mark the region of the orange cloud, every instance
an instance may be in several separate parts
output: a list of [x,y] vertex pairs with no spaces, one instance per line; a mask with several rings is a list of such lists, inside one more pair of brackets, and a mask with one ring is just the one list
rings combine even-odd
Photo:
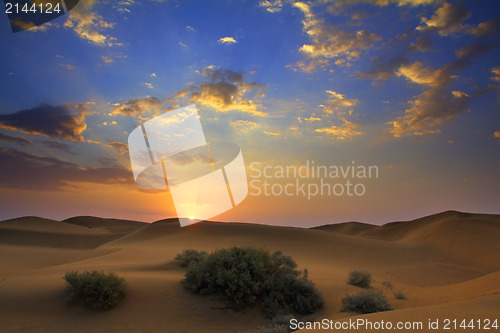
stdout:
[[394,137],[399,137],[411,135],[420,135],[437,133],[441,132],[439,128],[443,123],[451,121],[451,119],[465,110],[469,99],[468,95],[462,92],[456,91],[451,93],[441,89],[431,89],[421,94],[414,100],[409,102],[411,108],[405,109],[405,115],[398,118],[389,124],[393,127],[389,130]]
[[344,140],[350,137],[363,134],[359,129],[359,125],[349,121],[348,122],[345,118],[341,118],[342,122],[343,122],[342,126],[334,126],[316,129],[315,131],[321,133],[326,133],[331,135],[335,137],[340,140]]
[[338,24],[326,23],[321,19],[316,18],[312,12],[309,4],[302,2],[295,2],[293,6],[297,8],[304,14],[303,29],[313,43],[303,45],[299,50],[311,60],[308,64],[304,61],[298,63],[298,69],[309,72],[320,66],[324,66],[329,64],[329,59],[343,56],[349,59],[358,58],[361,50],[368,49],[372,47],[375,42],[381,40],[381,36],[364,30],[352,31],[342,30]]
[[103,34],[101,30],[113,28],[115,24],[104,20],[103,17],[92,11],[92,8],[96,2],[95,0],[89,0],[87,1],[80,1],[79,5],[69,12],[67,19],[63,26],[74,30],[79,37],[99,46],[110,46],[114,44],[114,38]]
[[242,74],[226,69],[210,66],[199,72],[207,79],[198,86],[194,85],[177,93],[175,97],[180,98],[186,97],[192,102],[210,107],[220,112],[237,111],[248,113],[255,116],[264,117],[268,115],[259,110],[264,107],[249,97],[253,91],[255,98],[264,97],[262,90],[265,86],[254,82],[249,83],[245,82]]
[[237,40],[235,38],[231,37],[223,37],[218,40],[218,43],[225,44],[232,44],[237,43]]
[[437,31],[440,35],[445,36],[460,32],[466,29],[467,27],[463,25],[463,22],[470,17],[471,13],[467,8],[460,6],[455,6],[449,3],[445,2],[441,7],[436,10],[434,15],[430,19],[422,16],[421,20],[423,24],[417,27],[417,30],[426,30]]
[[324,112],[330,114],[336,113],[340,115],[346,114],[342,110],[346,108],[350,108],[353,107],[359,103],[359,99],[347,99],[344,95],[327,89],[326,93],[328,93],[330,97],[328,100],[326,100],[324,105],[320,105]]
[[430,68],[425,66],[420,62],[416,62],[407,64],[403,64],[396,73],[397,76],[402,76],[406,78],[410,81],[418,84],[433,87],[441,87],[449,84],[450,80],[450,76],[445,69],[438,69],[434,70]]

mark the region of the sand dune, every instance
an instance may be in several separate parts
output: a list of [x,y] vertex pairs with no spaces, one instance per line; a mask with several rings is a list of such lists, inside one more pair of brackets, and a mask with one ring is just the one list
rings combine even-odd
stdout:
[[313,228],[317,230],[333,232],[342,234],[351,235],[357,235],[364,232],[377,228],[377,226],[369,224],[358,222],[348,222],[344,223],[326,225]]
[[[308,268],[309,275],[325,298],[325,308],[315,317],[342,320],[349,317],[394,320],[471,316],[488,317],[495,315],[492,304],[500,304],[500,247],[500,216],[446,212],[412,221],[391,223],[379,227],[356,222],[306,229],[252,224],[204,222],[184,228],[174,219],[147,224],[133,221],[82,217],[71,218],[61,222],[33,217],[27,217],[0,222],[0,320],[3,324],[2,332],[24,331],[49,332],[243,332],[266,323],[258,307],[238,312],[222,309],[218,299],[190,294],[179,285],[185,271],[173,261],[174,255],[186,248],[209,250],[230,246],[254,246],[281,251],[293,257],[301,268]],[[128,293],[122,303],[110,311],[97,313],[65,304],[63,276],[68,270],[100,269],[117,272],[128,281]],[[360,316],[354,313],[340,312],[342,295],[360,290],[344,282],[351,269],[368,269],[375,279],[373,287],[384,291],[396,310],[391,312]],[[403,290],[409,299],[399,301],[381,283],[386,280],[392,281],[396,290]]]
[[319,227],[320,230],[328,230],[329,227],[336,229],[345,234],[344,230],[357,230],[351,234],[365,237],[402,242],[411,242],[427,244],[433,246],[450,259],[458,263],[488,272],[493,272],[500,269],[500,216],[496,215],[464,213],[455,211],[449,211],[406,222],[394,222],[378,227],[362,224],[352,228],[352,223]]

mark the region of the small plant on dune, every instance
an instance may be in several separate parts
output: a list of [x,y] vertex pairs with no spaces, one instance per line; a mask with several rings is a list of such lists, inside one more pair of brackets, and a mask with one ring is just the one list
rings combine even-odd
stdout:
[[392,290],[393,290],[394,284],[393,286],[393,282],[389,280],[386,280],[382,283],[387,289]]
[[114,273],[105,273],[102,271],[92,270],[94,271],[85,271],[81,273],[77,271],[67,272],[63,278],[66,281],[68,289],[68,294],[66,299],[68,303],[77,302],[87,308],[95,310],[105,310],[114,306],[122,299],[125,294],[126,284],[124,278],[116,276]]
[[388,311],[393,309],[385,296],[381,291],[371,290],[365,290],[357,294],[347,295],[342,298],[342,311],[350,311],[365,314],[377,312]]
[[192,249],[187,249],[183,251],[183,252],[176,255],[175,260],[178,261],[179,265],[182,267],[186,268],[191,263],[197,263],[204,259],[206,257],[207,253],[204,251],[199,251]]
[[363,288],[370,288],[372,282],[371,273],[367,271],[355,270],[354,270],[350,272],[349,277],[347,282],[349,284]]
[[289,326],[290,320],[294,318],[294,316],[290,315],[285,315],[281,316],[277,316],[271,319],[265,327],[258,327],[257,329],[253,330],[249,330],[248,333],[288,333],[292,332]]
[[407,298],[403,291],[399,290],[400,291],[394,292],[394,296],[397,300],[398,299],[402,300],[407,299]]
[[225,301],[227,306],[238,310],[257,302],[262,305],[264,313],[268,319],[291,314],[305,315],[312,314],[323,306],[323,299],[312,282],[308,280],[307,273],[296,269],[297,265],[290,257],[278,252],[271,253],[263,249],[234,247],[227,249],[221,249],[188,264],[183,284],[190,290],[201,295],[216,294]]

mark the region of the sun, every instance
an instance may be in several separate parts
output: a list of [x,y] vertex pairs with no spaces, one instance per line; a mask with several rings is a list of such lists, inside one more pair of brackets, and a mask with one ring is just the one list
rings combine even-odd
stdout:
[[190,216],[189,218],[190,220],[194,220],[194,216]]

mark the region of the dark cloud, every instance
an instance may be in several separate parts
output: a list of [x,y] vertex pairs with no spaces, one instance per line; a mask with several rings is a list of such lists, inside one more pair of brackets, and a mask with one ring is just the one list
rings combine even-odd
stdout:
[[121,105],[116,106],[113,111],[114,114],[118,114],[128,116],[126,115],[131,115],[140,114],[152,111],[155,113],[160,110],[164,108],[163,101],[155,97],[144,97],[146,98],[135,99],[127,102]]
[[434,15],[430,18],[421,17],[421,20],[423,24],[416,29],[421,30],[436,32],[443,36],[457,33],[466,30],[467,26],[463,25],[464,21],[469,18],[471,14],[470,10],[462,6],[456,6],[445,2],[441,7],[436,10]]
[[390,57],[388,61],[384,61],[381,57],[374,57],[372,61],[371,68],[366,72],[358,72],[358,77],[363,79],[380,80],[390,80],[401,66],[410,64],[409,60],[403,57],[395,57],[391,58]]
[[32,142],[23,137],[17,137],[11,136],[1,133],[0,134],[0,141],[6,142],[17,143],[23,145],[27,145],[27,144],[31,145],[32,143]]
[[436,133],[440,133],[440,127],[443,123],[451,121],[451,119],[465,110],[470,99],[468,95],[459,91],[454,91],[450,92],[439,88],[429,90],[416,97],[414,100],[409,102],[409,108],[405,110],[404,116],[398,117],[395,121],[391,122],[391,134],[395,137],[400,137],[410,135],[420,135]]
[[16,149],[11,149],[7,150],[0,147],[0,159],[2,162],[0,165],[0,187],[28,190],[42,190],[50,191],[59,190],[72,184],[82,182],[100,184],[133,184],[132,174],[126,169],[118,167],[109,167],[87,168],[81,166],[74,163],[63,161],[56,158],[33,155]]
[[456,51],[457,58],[449,63],[438,69],[433,69],[418,61],[412,62],[404,57],[395,57],[391,58],[387,61],[383,61],[381,57],[376,57],[372,60],[371,69],[366,72],[358,72],[358,77],[363,79],[380,80],[390,80],[395,74],[400,77],[404,77],[413,83],[419,84],[432,87],[443,87],[449,85],[453,75],[458,73],[473,64],[474,59],[480,57],[499,46],[478,42],[474,42]]
[[191,102],[200,104],[214,108],[215,110],[225,112],[231,110],[244,112],[252,114],[256,116],[266,116],[266,114],[259,110],[262,106],[254,102],[249,96],[249,92],[254,92],[254,96],[264,97],[262,90],[265,86],[254,82],[249,83],[244,81],[243,74],[226,69],[213,66],[209,66],[200,72],[204,76],[204,80],[199,86],[194,85],[179,92],[174,97],[179,98],[187,97]]
[[113,149],[120,154],[124,154],[128,153],[128,145],[124,143],[120,142],[110,142],[105,145]]
[[12,114],[0,115],[0,128],[5,128],[14,130],[18,130],[24,133],[40,135],[52,138],[58,138],[75,141],[85,141],[81,133],[86,129],[85,116],[89,111],[87,107],[81,104],[73,106],[69,104],[59,106],[41,105],[37,107],[22,110]]
[[467,46],[456,51],[457,59],[445,66],[449,72],[456,72],[461,71],[471,65],[474,58],[480,57],[494,49],[498,47],[497,45],[484,44],[480,42],[473,42]]
[[500,23],[497,19],[491,20],[491,21],[479,23],[477,27],[470,28],[470,32],[474,35],[478,37],[485,37],[496,33],[500,31]]
[[409,51],[418,52],[424,52],[429,51],[434,49],[434,46],[431,40],[426,36],[422,35],[417,37],[416,41],[410,44]]
[[67,144],[62,142],[47,140],[41,142],[51,148],[52,148],[60,150],[64,150],[68,151],[71,150],[71,146],[70,146]]

